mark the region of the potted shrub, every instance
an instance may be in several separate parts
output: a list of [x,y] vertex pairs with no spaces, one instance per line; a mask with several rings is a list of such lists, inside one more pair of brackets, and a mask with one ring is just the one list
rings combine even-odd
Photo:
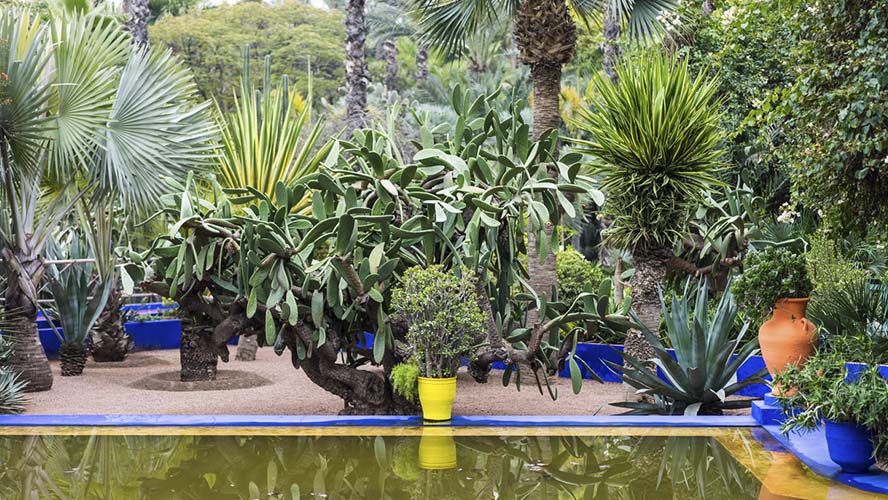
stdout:
[[805,257],[785,248],[768,247],[762,250],[752,251],[744,258],[742,274],[733,282],[732,290],[739,303],[745,307],[750,317],[759,322],[765,319],[770,311],[771,317],[759,327],[759,345],[766,365],[772,376],[778,373],[791,364],[802,365],[811,356],[817,344],[814,324],[806,319],[806,310],[812,285],[807,273]]
[[844,472],[856,474],[865,473],[875,462],[877,457],[888,458],[888,381],[880,375],[878,367],[874,365],[850,373],[841,356],[835,353],[819,352],[802,367],[791,365],[775,376],[775,383],[796,388],[792,393],[780,394],[776,396],[787,416],[783,426],[783,432],[814,429],[823,424],[830,458],[841,467]]
[[440,266],[432,266],[425,269],[417,267],[408,269],[403,276],[401,286],[393,291],[392,304],[396,316],[408,324],[407,338],[412,350],[412,357],[418,368],[418,394],[425,419],[435,421],[449,421],[456,388],[456,374],[462,358],[467,356],[485,332],[485,318],[479,306],[472,278],[464,271],[460,277],[446,271]]

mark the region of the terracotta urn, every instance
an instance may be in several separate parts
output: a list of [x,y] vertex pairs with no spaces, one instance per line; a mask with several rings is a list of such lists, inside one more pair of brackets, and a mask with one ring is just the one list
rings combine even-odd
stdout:
[[790,299],[778,299],[771,318],[762,325],[759,330],[759,343],[764,361],[771,375],[781,372],[788,364],[803,365],[813,353],[818,341],[815,325],[805,317],[808,302],[809,298],[792,298]]

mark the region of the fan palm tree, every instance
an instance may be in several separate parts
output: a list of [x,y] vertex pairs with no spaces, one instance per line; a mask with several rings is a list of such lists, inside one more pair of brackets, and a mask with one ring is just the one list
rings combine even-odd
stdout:
[[[718,83],[702,73],[693,78],[686,63],[657,54],[617,66],[617,84],[601,74],[594,79],[595,95],[589,110],[583,111],[579,125],[591,136],[590,140],[577,140],[580,151],[589,155],[592,173],[602,175],[602,186],[606,193],[605,213],[614,219],[605,236],[605,242],[631,251],[635,264],[635,273],[632,278],[632,306],[642,323],[657,337],[659,330],[661,309],[658,288],[665,276],[668,263],[675,259],[671,249],[686,233],[691,210],[711,186],[716,185],[715,171],[721,165],[719,143],[723,137],[718,125],[720,117],[719,104],[714,98]],[[638,359],[651,359],[653,353],[650,345],[638,331],[626,338],[626,352]]]
[[167,189],[165,178],[184,177],[187,171],[208,164],[217,134],[207,103],[197,105],[197,90],[187,69],[180,65],[168,51],[138,51],[131,48],[129,36],[110,17],[85,13],[51,12],[46,22],[28,9],[7,7],[0,9],[0,102],[0,202],[5,213],[0,219],[0,271],[7,278],[6,305],[12,312],[14,352],[9,364],[29,383],[28,391],[48,390],[52,384],[52,375],[36,331],[37,289],[46,267],[41,255],[49,237],[81,200],[113,199],[131,210],[148,210]]
[[[417,82],[424,82],[428,77],[429,72],[428,63],[428,48],[418,40],[418,28],[415,17],[410,11],[410,5],[408,0],[375,0],[369,6],[367,13],[367,22],[371,39],[373,45],[380,46],[389,41],[404,37],[412,39],[417,42],[415,59],[416,67],[414,78]],[[391,64],[390,59],[386,62]]]
[[367,123],[367,87],[370,77],[365,54],[368,29],[365,17],[365,0],[347,0],[345,11],[345,32],[346,38],[345,49],[346,55],[345,68],[346,90],[346,107],[347,137],[350,136],[350,132],[365,127]]

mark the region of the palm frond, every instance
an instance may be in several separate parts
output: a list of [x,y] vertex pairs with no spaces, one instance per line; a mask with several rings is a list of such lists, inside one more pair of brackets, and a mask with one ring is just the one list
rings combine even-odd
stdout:
[[37,15],[26,9],[6,8],[0,10],[0,71],[5,75],[0,82],[0,139],[6,142],[11,160],[17,168],[27,173],[38,169],[38,160],[46,134],[52,126],[47,117],[50,93],[50,82],[48,78],[49,44],[48,31]]
[[197,87],[188,68],[180,64],[169,50],[163,51],[152,50],[146,53],[134,53],[123,70],[102,143],[105,152],[101,162],[92,174],[101,193],[118,193],[126,206],[145,208],[156,207],[161,195],[169,191],[164,178],[184,178],[191,170],[209,166],[213,160],[219,131],[210,112],[210,102],[194,105],[197,100]]
[[462,52],[464,44],[468,36],[489,24],[504,18],[509,19],[517,6],[517,1],[513,0],[413,0],[413,6],[419,19],[419,31],[423,34],[421,38],[427,45],[434,47],[449,55],[458,55]]

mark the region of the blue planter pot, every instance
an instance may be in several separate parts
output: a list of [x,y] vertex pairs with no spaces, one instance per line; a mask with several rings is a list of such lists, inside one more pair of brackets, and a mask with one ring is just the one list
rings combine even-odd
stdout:
[[865,428],[857,424],[832,422],[826,419],[825,424],[825,434],[829,453],[831,460],[840,466],[844,472],[854,474],[866,473],[875,462],[873,455],[874,450],[871,433]]

